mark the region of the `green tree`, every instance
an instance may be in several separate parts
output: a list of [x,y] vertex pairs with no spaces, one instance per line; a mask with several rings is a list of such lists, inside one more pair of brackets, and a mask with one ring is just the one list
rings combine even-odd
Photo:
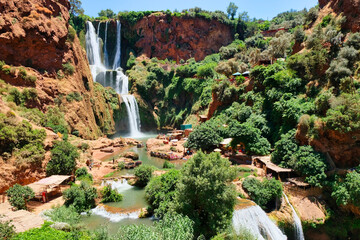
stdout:
[[230,2],[229,6],[227,8],[228,17],[231,17],[232,20],[234,20],[234,18],[238,9],[238,5],[237,7],[234,2]]
[[170,171],[160,176],[151,179],[145,190],[145,198],[149,204],[149,211],[155,214],[155,216],[161,218],[169,211],[170,207],[175,195],[176,186],[179,181],[181,174],[178,170],[170,170]]
[[79,185],[75,185],[71,186],[71,188],[64,191],[63,196],[63,197],[65,201],[64,205],[68,207],[73,206],[76,210],[79,213],[87,211],[95,207],[95,198],[97,198],[97,189],[85,182],[81,182],[81,184]]
[[186,142],[186,146],[187,148],[200,149],[207,151],[212,149],[219,144],[222,140],[222,139],[217,130],[212,123],[212,121],[208,121],[208,122],[202,124],[195,128],[193,132],[189,135],[188,141]]
[[140,187],[145,187],[148,183],[150,180],[152,176],[152,174],[154,170],[152,166],[148,165],[140,165],[139,167],[135,168],[135,170],[134,174],[137,178],[136,185]]
[[18,210],[22,209],[26,209],[26,203],[35,196],[34,192],[30,187],[26,186],[22,186],[18,184],[16,184],[8,190],[7,191],[6,193],[9,199],[10,204]]
[[182,176],[176,190],[175,197],[175,210],[179,213],[186,215],[195,223],[194,228],[196,237],[202,234],[207,238],[210,238],[228,227],[230,224],[234,207],[236,200],[236,193],[234,187],[231,182],[236,176],[236,169],[230,167],[230,162],[226,159],[221,158],[220,154],[214,153],[207,155],[200,151],[186,163],[182,170]]
[[74,16],[80,15],[84,14],[84,9],[82,7],[82,2],[79,0],[69,0],[70,4],[70,14]]
[[107,10],[102,10],[98,13],[99,17],[105,17],[111,19],[115,18],[116,14],[110,9],[105,9]]
[[51,159],[46,168],[46,172],[48,176],[53,175],[71,175],[73,172],[76,166],[76,160],[78,159],[79,155],[77,148],[70,143],[66,141],[59,141],[55,143],[54,147],[51,151]]

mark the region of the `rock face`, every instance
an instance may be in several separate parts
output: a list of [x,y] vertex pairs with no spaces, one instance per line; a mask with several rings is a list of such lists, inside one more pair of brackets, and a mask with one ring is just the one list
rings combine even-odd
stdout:
[[346,18],[346,22],[344,27],[352,31],[352,32],[356,32],[360,31],[360,0],[319,0],[319,5],[321,9],[321,11],[328,11],[328,9],[331,9],[334,13],[338,14],[343,13],[343,14]]
[[[65,114],[65,118],[70,126],[70,132],[78,131],[80,136],[87,139],[94,139],[105,134],[115,133],[114,115],[118,109],[114,109],[114,103],[111,107],[109,96],[119,100],[118,96],[112,96],[102,87],[94,84],[86,56],[74,31],[69,33],[70,26],[68,22],[70,17],[68,12],[70,5],[68,0],[0,0],[0,59],[13,66],[25,66],[27,72],[37,77],[36,82],[31,84],[38,91],[38,103],[33,105],[43,111],[56,103]],[[20,79],[18,73],[9,75],[0,72],[0,77],[8,83],[21,88],[28,87],[28,83]],[[64,64],[71,64],[74,68],[74,74],[64,74],[65,70]],[[82,98],[75,100],[68,100],[67,95],[80,92]]]
[[360,157],[360,132],[352,132],[345,134],[337,132],[332,130],[320,131],[319,133],[319,137],[315,139],[308,139],[306,136],[307,132],[302,129],[299,126],[296,135],[296,139],[303,145],[308,144],[314,147],[315,150],[321,152],[325,153],[329,153],[337,168],[349,168],[358,166],[360,163],[359,155]]
[[178,62],[182,59],[186,60],[193,57],[198,61],[203,59],[210,54],[217,53],[220,47],[231,43],[233,39],[230,26],[226,25],[215,20],[208,20],[200,18],[184,17],[176,17],[174,16],[169,18],[165,15],[160,13],[156,13],[143,18],[135,24],[132,28],[140,38],[135,45],[138,49],[142,49],[138,55],[145,54],[148,58],[156,57],[160,59],[168,58]]

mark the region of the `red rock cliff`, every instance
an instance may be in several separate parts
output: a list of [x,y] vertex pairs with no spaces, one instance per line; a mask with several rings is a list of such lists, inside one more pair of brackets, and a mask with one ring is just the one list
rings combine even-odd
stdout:
[[137,48],[142,49],[140,54],[145,54],[148,58],[156,57],[160,59],[171,58],[174,60],[179,61],[182,59],[186,60],[193,57],[198,61],[203,59],[210,54],[217,53],[220,47],[231,43],[233,39],[230,26],[219,22],[215,20],[208,20],[200,18],[182,17],[177,17],[173,16],[169,21],[165,14],[157,13],[143,18],[134,25],[133,28],[141,38],[135,45]]
[[332,11],[337,14],[343,13],[343,14],[346,18],[346,20],[345,27],[353,32],[357,32],[360,31],[360,0],[319,0],[319,5],[322,11],[326,12],[327,11]]

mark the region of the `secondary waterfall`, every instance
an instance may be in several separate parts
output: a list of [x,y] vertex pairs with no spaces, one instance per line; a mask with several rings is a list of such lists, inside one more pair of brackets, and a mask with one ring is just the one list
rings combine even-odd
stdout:
[[286,240],[287,238],[270,218],[266,214],[257,204],[256,206],[252,206],[244,209],[239,210],[235,210],[233,215],[232,222],[234,228],[238,235],[242,229],[246,229],[250,231],[257,239],[262,240]]
[[294,219],[295,235],[295,239],[300,240],[305,240],[302,226],[301,221],[295,210],[292,205],[289,201],[288,198],[285,193],[283,193],[284,197],[286,200],[287,204],[291,207],[292,211],[293,221]]
[[141,126],[140,123],[140,118],[138,105],[135,97],[129,94],[128,82],[128,78],[122,71],[120,67],[121,61],[121,25],[120,20],[116,22],[117,26],[116,45],[116,51],[113,64],[111,69],[109,69],[110,64],[107,47],[108,26],[109,22],[106,22],[104,43],[100,37],[100,29],[103,24],[99,23],[97,31],[91,22],[86,23],[87,28],[86,39],[86,48],[92,75],[95,81],[106,87],[110,86],[115,89],[116,92],[121,95],[122,100],[125,105],[128,118],[130,137],[138,137],[142,135],[140,131]]

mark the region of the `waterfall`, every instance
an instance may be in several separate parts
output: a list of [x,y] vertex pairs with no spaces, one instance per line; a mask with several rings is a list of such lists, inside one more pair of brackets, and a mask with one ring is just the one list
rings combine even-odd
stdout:
[[140,127],[140,119],[138,107],[135,97],[131,95],[122,95],[122,98],[126,106],[128,117],[129,117],[130,131],[131,136],[135,136],[139,137],[141,136]]
[[287,238],[270,218],[266,214],[258,205],[239,210],[235,210],[233,215],[232,222],[235,230],[239,235],[241,229],[248,229],[257,239],[262,240],[268,239],[271,240],[286,240]]
[[121,25],[120,21],[117,21],[117,37],[116,48],[116,52],[114,61],[113,66],[113,70],[115,70],[120,67],[121,47]]
[[294,220],[295,235],[295,239],[300,240],[305,240],[302,226],[301,221],[294,208],[291,203],[290,203],[286,194],[284,193],[283,192],[284,197],[286,200],[287,204],[291,207],[292,211],[293,220]]
[[108,67],[109,65],[108,53],[107,48],[107,37],[108,25],[109,21],[107,21],[105,27],[105,32],[104,47],[104,56],[105,66]]
[[121,193],[125,191],[133,188],[134,187],[129,184],[128,184],[127,180],[123,179],[123,180],[116,181],[110,180],[112,181],[106,181],[101,184],[101,186],[110,185],[113,190],[117,189],[118,193]]
[[105,29],[104,52],[104,60],[102,60],[101,42],[99,34],[100,32],[101,23],[99,23],[97,33],[92,23],[88,21],[86,24],[87,28],[86,39],[86,49],[92,74],[94,81],[98,82],[104,86],[114,88],[117,93],[121,95],[122,100],[125,105],[128,118],[130,137],[138,137],[142,136],[140,129],[140,118],[138,105],[135,96],[129,95],[128,78],[122,71],[120,66],[121,60],[121,22],[117,20],[116,51],[112,69],[106,69],[106,66],[110,66],[107,48],[107,42],[108,22],[106,22]]

